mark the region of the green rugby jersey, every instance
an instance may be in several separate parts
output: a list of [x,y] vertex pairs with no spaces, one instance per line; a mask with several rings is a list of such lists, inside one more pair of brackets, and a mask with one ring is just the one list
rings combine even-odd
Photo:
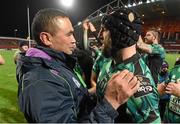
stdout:
[[[148,46],[150,47],[152,51],[151,55],[156,54],[160,55],[160,57],[164,60],[165,59],[165,55],[166,53],[164,48],[159,44],[152,44]],[[145,54],[143,58],[146,63],[147,59],[148,54]]]
[[[166,110],[164,116],[164,122],[171,123],[180,123],[180,97],[177,97],[173,95],[171,95],[170,100],[166,107]],[[168,82],[180,82],[180,65],[176,65],[170,72],[170,74]]]
[[99,99],[103,98],[105,89],[107,85],[107,83],[112,74],[118,71],[121,71],[125,69],[129,70],[129,71],[134,73],[138,78],[138,79],[141,83],[140,87],[136,93],[127,101],[127,112],[124,114],[130,115],[133,120],[133,122],[142,123],[160,123],[161,121],[158,108],[159,96],[153,80],[149,69],[142,59],[141,59],[139,54],[138,53],[126,60],[122,63],[116,64],[113,65],[113,64],[112,60],[107,62],[108,63],[104,63],[99,75],[97,85],[97,95]]
[[93,65],[93,69],[92,70],[97,74],[95,75],[99,75],[100,71],[102,68],[104,63],[106,63],[112,60],[109,58],[105,58],[102,53],[100,54],[99,55],[95,61]]
[[152,50],[152,54],[159,54],[163,60],[164,58],[165,60],[165,55],[166,53],[164,48],[159,44],[153,44],[150,46]]

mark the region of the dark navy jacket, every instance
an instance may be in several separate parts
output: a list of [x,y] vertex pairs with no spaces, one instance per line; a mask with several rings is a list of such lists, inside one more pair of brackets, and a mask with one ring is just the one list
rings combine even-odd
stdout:
[[27,55],[21,55],[21,57],[17,64],[17,69],[18,91],[18,95],[19,105],[21,110],[24,114],[28,122],[76,122],[74,123],[81,122],[112,123],[114,119],[117,115],[117,113],[107,101],[108,100],[104,99],[97,104],[88,92],[86,88],[82,87],[82,86],[73,71],[76,61],[74,58],[62,53],[43,47],[38,46],[37,48],[31,48],[27,53]]

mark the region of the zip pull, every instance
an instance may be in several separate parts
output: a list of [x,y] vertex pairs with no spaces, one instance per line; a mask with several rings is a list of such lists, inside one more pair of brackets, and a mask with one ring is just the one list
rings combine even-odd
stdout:
[[75,70],[77,69],[73,69],[73,70],[80,81],[81,85],[85,88],[87,88],[87,86],[82,78],[82,76]]

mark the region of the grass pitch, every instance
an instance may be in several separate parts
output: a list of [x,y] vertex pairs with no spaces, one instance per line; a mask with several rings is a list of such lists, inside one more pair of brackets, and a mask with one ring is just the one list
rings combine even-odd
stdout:
[[7,50],[0,50],[0,54],[4,57],[6,63],[4,64],[6,65],[0,65],[0,123],[9,123],[14,122],[12,123],[26,122],[23,115],[20,111],[18,107],[17,96],[17,83],[15,75],[15,71],[16,67],[13,60],[13,56],[15,51]]

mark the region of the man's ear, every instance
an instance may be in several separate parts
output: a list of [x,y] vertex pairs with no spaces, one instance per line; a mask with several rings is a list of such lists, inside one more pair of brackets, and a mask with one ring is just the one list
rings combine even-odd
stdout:
[[52,37],[50,33],[45,32],[41,32],[40,34],[40,38],[42,43],[47,46],[51,46],[52,45],[51,38]]

